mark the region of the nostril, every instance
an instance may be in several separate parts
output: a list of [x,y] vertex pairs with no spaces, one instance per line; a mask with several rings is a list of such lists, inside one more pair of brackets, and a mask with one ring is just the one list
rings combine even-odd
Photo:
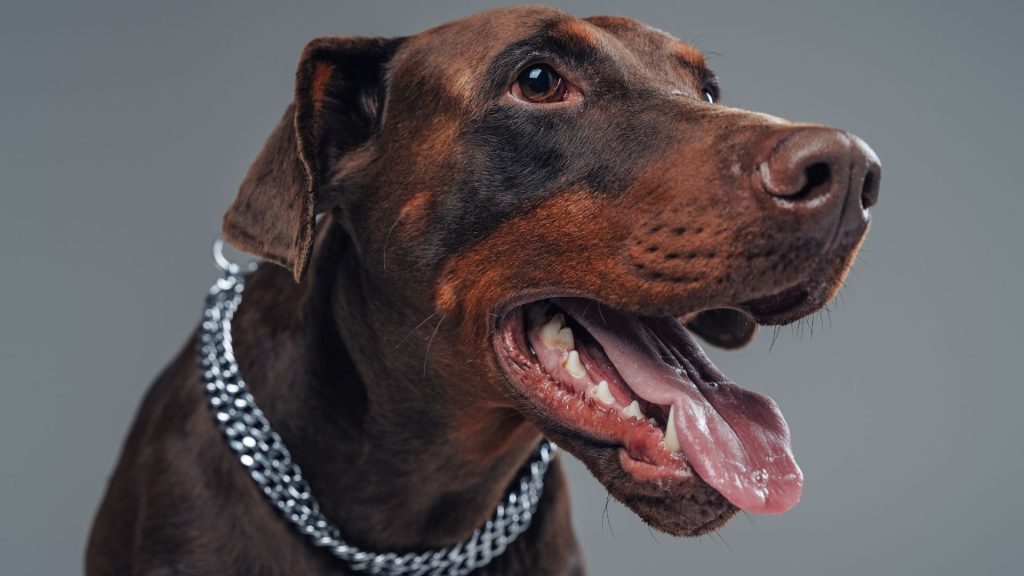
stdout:
[[802,127],[780,131],[766,141],[767,150],[753,177],[753,182],[778,201],[784,209],[820,209],[828,213],[846,199],[854,203],[863,203],[865,208],[874,204],[877,200],[880,165],[872,150],[856,136],[838,130],[821,127]]
[[826,191],[832,175],[832,170],[830,164],[823,162],[819,162],[809,165],[804,171],[804,185],[794,194],[790,198],[794,200],[807,199],[811,198],[822,192]]
[[880,170],[878,165],[873,165],[866,173],[861,194],[861,203],[863,208],[867,209],[875,205],[878,201],[880,178]]

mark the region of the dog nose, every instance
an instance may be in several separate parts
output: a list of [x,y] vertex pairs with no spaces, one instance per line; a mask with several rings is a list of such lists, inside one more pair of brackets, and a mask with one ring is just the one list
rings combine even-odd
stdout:
[[771,146],[767,155],[757,168],[764,191],[778,199],[784,208],[806,209],[829,203],[827,197],[834,195],[864,210],[877,203],[880,174],[880,162],[872,149],[862,139],[843,131],[821,127],[795,128],[782,134]]

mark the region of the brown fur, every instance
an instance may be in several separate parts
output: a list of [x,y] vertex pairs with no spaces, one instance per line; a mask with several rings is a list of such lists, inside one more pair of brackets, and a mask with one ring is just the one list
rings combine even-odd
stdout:
[[[496,315],[527,295],[578,294],[638,313],[664,315],[755,300],[801,279],[817,278],[807,309],[832,297],[867,225],[855,222],[831,245],[825,239],[844,217],[841,200],[813,210],[781,209],[751,176],[778,141],[811,128],[703,102],[702,91],[711,78],[698,51],[660,32],[621,17],[578,20],[556,11],[528,6],[481,13],[404,39],[328,38],[311,41],[298,64],[295,99],[252,166],[223,222],[225,238],[283,268],[264,265],[252,276],[232,328],[237,358],[253,394],[302,467],[326,514],[352,543],[385,552],[441,547],[465,538],[484,522],[544,432],[583,460],[610,491],[656,528],[677,534],[694,533],[693,506],[715,498],[705,485],[653,486],[635,482],[611,450],[595,448],[537,414],[510,386],[489,341]],[[343,564],[303,540],[262,498],[221,437],[205,404],[192,340],[147,393],[96,519],[87,555],[88,574],[346,574]],[[583,574],[583,564],[571,527],[563,470],[554,465],[532,528],[480,574]],[[521,42],[555,42],[563,52],[551,56],[589,104],[540,117],[510,100],[505,89],[514,77],[501,60]],[[704,507],[701,527],[724,522],[732,511]]]

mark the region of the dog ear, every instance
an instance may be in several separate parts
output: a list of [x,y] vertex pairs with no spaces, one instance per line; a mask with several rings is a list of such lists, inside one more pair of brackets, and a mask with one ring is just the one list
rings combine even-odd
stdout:
[[379,122],[383,106],[387,66],[401,41],[397,39],[351,37],[326,37],[311,41],[304,49],[297,69],[294,101],[268,139],[244,178],[236,198],[224,216],[222,230],[224,238],[239,248],[291,269],[297,281],[301,279],[309,260],[317,211],[324,211],[319,193],[323,178],[330,174],[332,166],[348,151],[368,140]]

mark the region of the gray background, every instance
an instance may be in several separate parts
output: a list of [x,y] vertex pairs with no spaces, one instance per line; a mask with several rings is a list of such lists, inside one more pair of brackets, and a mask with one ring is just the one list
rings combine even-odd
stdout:
[[[814,332],[785,329],[769,354],[770,331],[743,352],[710,352],[737,382],[771,394],[785,410],[807,485],[801,504],[782,517],[737,518],[714,537],[684,540],[654,534],[613,501],[603,522],[606,492],[576,461],[570,461],[576,526],[593,574],[1005,574],[1019,568],[1024,472],[1021,442],[1021,309],[1023,197],[1020,190],[1022,115],[1022,4],[1007,2],[664,2],[641,5],[621,1],[562,4],[577,15],[612,13],[634,16],[712,51],[728,104],[846,128],[868,140],[883,160],[882,192],[869,241],[830,320],[815,319]],[[327,34],[404,35],[476,10],[481,4],[461,2],[346,4],[337,2],[261,4],[220,2],[30,3],[5,0],[0,10],[0,338],[0,573],[45,575],[79,573],[88,526],[144,388],[186,340],[213,274],[209,246],[241,176],[290,98],[293,67],[305,41]]]

